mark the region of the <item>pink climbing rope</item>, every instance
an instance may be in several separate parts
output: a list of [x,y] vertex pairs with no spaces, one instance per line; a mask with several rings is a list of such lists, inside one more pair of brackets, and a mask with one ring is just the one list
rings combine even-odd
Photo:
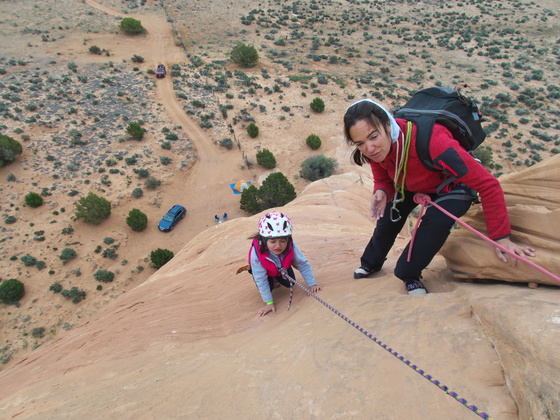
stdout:
[[[560,283],[560,277],[550,272],[542,267],[527,259],[512,252],[486,236],[444,209],[440,206],[432,201],[428,195],[420,193],[414,195],[414,201],[422,206],[420,214],[423,214],[424,207],[428,204],[430,204],[437,208],[445,214],[455,220],[463,226],[483,239],[509,255],[527,264],[556,281]],[[410,244],[407,262],[410,261],[415,235],[413,234]],[[415,226],[414,232],[416,232],[421,218],[419,217]]]

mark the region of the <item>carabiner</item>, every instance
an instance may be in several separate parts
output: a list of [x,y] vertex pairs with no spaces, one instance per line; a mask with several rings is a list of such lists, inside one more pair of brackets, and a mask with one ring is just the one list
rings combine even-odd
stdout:
[[[396,208],[396,206],[397,202],[393,202],[393,204],[390,210],[390,218],[392,222],[397,222],[401,220],[401,217],[399,209]],[[396,215],[396,217],[393,216]]]

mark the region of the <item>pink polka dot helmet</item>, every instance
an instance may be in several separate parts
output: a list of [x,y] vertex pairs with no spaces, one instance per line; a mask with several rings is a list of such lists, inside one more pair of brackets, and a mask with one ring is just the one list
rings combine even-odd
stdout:
[[260,220],[258,228],[259,234],[264,238],[275,238],[284,237],[292,235],[292,225],[291,221],[288,216],[279,212],[273,211],[264,215]]

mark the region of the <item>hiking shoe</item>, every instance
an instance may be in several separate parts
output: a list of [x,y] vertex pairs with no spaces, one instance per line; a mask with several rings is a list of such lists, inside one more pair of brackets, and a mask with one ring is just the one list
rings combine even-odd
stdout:
[[361,265],[354,273],[354,278],[357,279],[368,277],[369,275],[373,273],[373,270],[368,270],[362,266]]
[[413,280],[415,281],[405,282],[405,287],[407,291],[408,295],[419,295],[426,294],[428,293],[426,289],[420,280]]

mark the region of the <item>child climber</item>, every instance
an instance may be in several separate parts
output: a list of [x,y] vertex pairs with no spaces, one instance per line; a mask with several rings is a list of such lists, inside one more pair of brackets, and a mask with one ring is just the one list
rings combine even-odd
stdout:
[[250,271],[265,304],[258,312],[258,316],[263,316],[270,312],[276,313],[274,301],[272,297],[272,291],[276,282],[286,287],[290,287],[290,281],[282,277],[280,268],[286,269],[287,273],[291,278],[295,278],[294,271],[292,265],[296,267],[302,275],[308,288],[313,294],[321,290],[317,284],[309,262],[296,245],[292,238],[292,224],[290,220],[285,214],[274,211],[266,214],[261,218],[258,227],[258,233],[249,239],[253,239],[249,254]]

